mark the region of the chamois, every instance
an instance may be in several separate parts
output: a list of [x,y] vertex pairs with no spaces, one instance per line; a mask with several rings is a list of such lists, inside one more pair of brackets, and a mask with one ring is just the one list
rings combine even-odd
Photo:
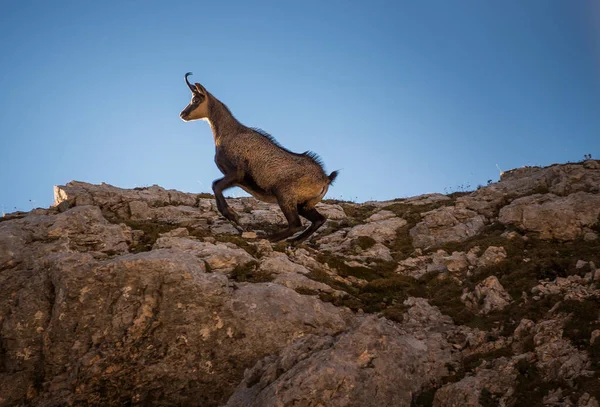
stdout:
[[309,151],[300,154],[289,151],[279,144],[269,135],[261,130],[247,127],[240,123],[225,105],[198,83],[192,85],[188,80],[189,73],[185,73],[185,81],[192,93],[191,103],[179,114],[185,122],[202,119],[207,120],[212,130],[216,149],[215,162],[224,177],[214,181],[212,185],[218,209],[222,216],[239,225],[239,215],[229,207],[223,195],[223,191],[234,186],[238,186],[259,200],[278,204],[287,220],[289,226],[284,230],[268,236],[269,240],[274,242],[286,239],[302,229],[302,225],[299,215],[309,220],[312,224],[291,241],[300,242],[307,240],[327,219],[315,209],[315,205],[322,199],[339,173],[334,170],[329,176],[325,174],[322,163],[317,155]]

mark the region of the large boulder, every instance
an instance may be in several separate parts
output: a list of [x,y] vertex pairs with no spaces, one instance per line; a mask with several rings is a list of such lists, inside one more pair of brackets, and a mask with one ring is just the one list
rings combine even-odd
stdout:
[[338,336],[307,336],[289,346],[278,356],[267,357],[245,373],[243,380],[227,403],[227,407],[260,407],[289,405],[316,406],[354,406],[358,407],[381,406],[410,406],[414,395],[421,387],[435,383],[442,377],[448,374],[447,365],[452,361],[451,346],[440,334],[432,334],[426,337],[410,329],[406,330],[387,320],[368,317],[360,321],[358,325]]
[[410,236],[412,237],[413,245],[418,248],[425,248],[438,246],[446,243],[463,241],[478,234],[485,226],[486,220],[484,217],[471,210],[450,206],[446,206],[424,213],[423,220],[414,226],[410,231]]
[[564,197],[551,194],[537,194],[517,199],[500,210],[499,219],[504,224],[514,226],[524,231],[537,232],[542,239],[573,240],[583,235],[586,230],[599,223],[600,211],[600,194],[592,194],[585,192],[577,192]]
[[0,315],[3,343],[3,368],[0,374],[3,403],[11,406],[25,399],[40,405],[87,404],[99,405],[165,403],[205,406],[221,404],[241,379],[245,370],[267,355],[275,354],[296,339],[308,335],[334,335],[345,329],[344,311],[310,296],[303,296],[288,288],[275,284],[231,284],[225,275],[205,273],[203,261],[194,255],[178,249],[158,249],[147,252],[98,261],[89,253],[51,253],[28,264],[30,271],[18,267],[2,271],[2,280],[20,280],[0,285],[0,298],[9,299],[1,303]]
[[550,193],[560,196],[566,196],[572,193],[581,192],[600,193],[600,166],[597,161],[589,160],[583,163],[576,164],[556,165],[545,167],[524,167],[511,170],[502,173],[500,182],[480,188],[472,193],[457,199],[457,206],[462,208],[471,209],[489,218],[497,216],[500,209],[508,203],[517,198],[539,193]]

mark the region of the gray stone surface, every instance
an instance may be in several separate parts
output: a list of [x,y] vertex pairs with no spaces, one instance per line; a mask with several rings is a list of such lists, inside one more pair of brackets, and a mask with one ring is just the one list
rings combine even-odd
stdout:
[[[513,407],[530,396],[540,405],[597,407],[597,389],[588,385],[598,379],[594,349],[600,339],[600,330],[589,321],[600,293],[597,249],[600,206],[600,164],[592,159],[583,163],[518,169],[503,174],[501,181],[460,196],[435,194],[366,204],[324,202],[318,208],[330,219],[311,241],[298,246],[262,240],[262,231],[277,228],[285,221],[278,207],[249,198],[227,199],[241,217],[242,228],[235,227],[217,213],[215,201],[206,195],[188,194],[155,186],[131,189],[75,182],[55,188],[56,206],[0,217],[0,406],[126,405],[245,406],[409,406],[414,405],[459,406],[499,405]],[[524,372],[540,383],[524,397]],[[523,294],[512,297],[515,283]]]

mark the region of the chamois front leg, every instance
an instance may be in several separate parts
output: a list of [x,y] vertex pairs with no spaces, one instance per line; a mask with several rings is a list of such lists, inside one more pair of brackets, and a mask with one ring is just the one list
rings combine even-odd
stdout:
[[223,191],[234,186],[239,182],[239,178],[238,174],[226,174],[223,178],[215,180],[212,185],[213,190],[219,212],[226,218],[234,223],[239,225],[239,215],[235,211],[230,208],[225,199],[223,195]]

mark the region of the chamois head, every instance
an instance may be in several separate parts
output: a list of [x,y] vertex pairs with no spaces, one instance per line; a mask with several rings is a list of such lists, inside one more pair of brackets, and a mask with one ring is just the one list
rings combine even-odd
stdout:
[[192,100],[180,114],[181,119],[187,122],[188,121],[203,119],[208,118],[208,93],[204,87],[198,83],[190,84],[187,78],[193,73],[189,72],[185,74],[185,81],[192,93]]

